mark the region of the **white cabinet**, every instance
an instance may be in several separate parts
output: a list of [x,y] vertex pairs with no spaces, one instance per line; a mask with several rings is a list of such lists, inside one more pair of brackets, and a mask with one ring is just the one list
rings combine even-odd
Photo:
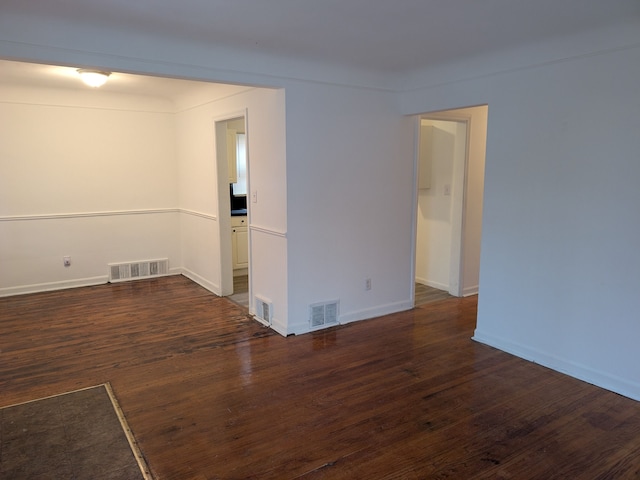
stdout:
[[247,216],[231,216],[232,238],[232,262],[234,270],[246,268],[248,267],[248,237]]

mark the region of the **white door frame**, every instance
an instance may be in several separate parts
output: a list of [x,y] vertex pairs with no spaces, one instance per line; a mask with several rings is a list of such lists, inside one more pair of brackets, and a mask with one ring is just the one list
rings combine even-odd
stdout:
[[415,116],[414,166],[413,219],[412,251],[411,286],[411,300],[415,302],[415,285],[417,241],[418,187],[418,174],[421,119],[433,120],[452,121],[466,124],[465,152],[463,165],[458,168],[454,167],[452,212],[450,274],[449,293],[454,296],[459,297],[463,296],[463,280],[464,244],[463,240],[464,236],[465,199],[466,195],[471,123],[471,116],[458,113],[453,110],[420,114]]
[[[242,117],[245,124],[245,133],[247,141],[246,151],[247,157],[247,171],[249,173],[248,108],[219,116],[214,118],[215,154],[216,170],[217,174],[218,210],[217,217],[218,221],[219,243],[220,248],[219,255],[220,289],[220,296],[227,296],[233,294],[233,279],[230,206],[229,187],[229,175],[227,161],[227,153],[226,130],[228,121]],[[248,228],[249,268],[249,299],[251,299],[251,232]],[[250,224],[250,215],[249,202],[247,202],[248,223]],[[247,172],[247,189],[250,191],[250,177]]]

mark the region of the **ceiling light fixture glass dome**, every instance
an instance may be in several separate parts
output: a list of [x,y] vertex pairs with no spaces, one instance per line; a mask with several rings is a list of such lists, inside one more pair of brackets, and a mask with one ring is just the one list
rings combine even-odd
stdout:
[[96,88],[101,86],[105,84],[108,78],[111,73],[97,70],[83,69],[78,69],[78,73],[85,84],[92,87]]

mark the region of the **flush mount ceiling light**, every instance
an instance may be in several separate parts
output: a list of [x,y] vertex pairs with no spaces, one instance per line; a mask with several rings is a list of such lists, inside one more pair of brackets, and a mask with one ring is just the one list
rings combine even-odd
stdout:
[[101,86],[105,84],[108,78],[111,73],[97,70],[83,69],[78,69],[78,73],[85,84],[92,87],[96,88]]

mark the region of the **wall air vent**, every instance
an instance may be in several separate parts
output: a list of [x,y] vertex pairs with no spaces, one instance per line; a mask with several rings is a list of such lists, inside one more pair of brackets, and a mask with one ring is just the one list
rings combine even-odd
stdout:
[[339,301],[332,301],[330,302],[318,303],[310,305],[310,326],[314,328],[330,324],[336,324],[338,320]]
[[271,325],[272,321],[273,307],[270,301],[260,297],[256,295],[255,297],[256,301],[255,306],[256,306],[255,317],[260,321],[268,325]]
[[126,263],[108,264],[109,270],[109,282],[113,283],[123,281],[138,279],[150,278],[168,275],[169,271],[169,263],[168,259],[159,259],[157,260],[150,260],[131,262]]

